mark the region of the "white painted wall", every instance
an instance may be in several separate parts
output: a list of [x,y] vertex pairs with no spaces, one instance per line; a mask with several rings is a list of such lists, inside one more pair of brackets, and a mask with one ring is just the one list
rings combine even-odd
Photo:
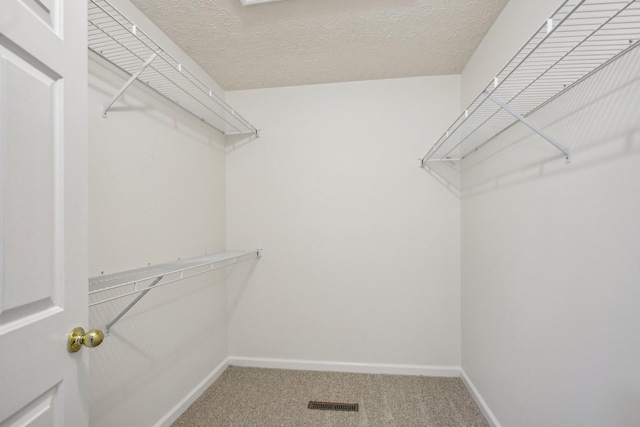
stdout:
[[227,155],[228,244],[232,248],[264,247],[264,254],[230,325],[230,355],[240,357],[329,362],[459,366],[459,270],[459,199],[419,167],[419,158],[459,112],[459,76],[442,76],[227,92],[229,102],[252,119],[263,129],[262,138],[250,144],[240,144]]
[[[638,54],[632,55],[536,115],[534,119],[574,151],[574,163],[566,167],[552,146],[516,127],[464,167],[462,211],[458,198],[418,166],[418,160],[460,111],[460,98],[465,106],[557,6],[555,1],[512,0],[461,75],[230,92],[229,102],[264,130],[262,139],[250,142],[238,137],[230,147],[214,131],[150,92],[134,87],[107,121],[100,117],[102,105],[125,80],[102,65],[90,62],[90,275],[228,249],[264,248],[264,255],[234,314],[227,347],[225,287],[214,277],[151,293],[114,328],[113,336],[92,353],[91,425],[152,425],[229,355],[246,358],[404,365],[461,366],[502,426],[631,426],[640,423],[638,408],[640,340],[634,326],[639,324],[640,206],[640,155]],[[91,327],[101,326],[119,311],[107,305],[91,310]]]
[[[640,336],[636,330],[640,320],[640,222],[640,103],[640,48],[531,117],[572,151],[574,163],[565,166],[561,155],[545,141],[517,126],[466,162],[463,174],[462,231],[462,367],[501,426],[640,426],[640,371],[636,365],[640,357]],[[501,48],[500,41],[530,35],[531,2],[511,1],[500,19],[462,75],[462,88],[474,87],[473,76],[503,66],[489,53]],[[548,14],[540,12],[541,23]],[[462,100],[473,96],[463,92]]]
[[[225,141],[221,134],[160,96],[136,83],[128,90],[106,119],[102,118],[102,108],[127,79],[102,61],[91,56],[89,65],[89,275],[96,276],[171,261],[222,251],[226,246]],[[91,351],[90,422],[92,426],[149,426],[155,424],[227,359],[227,297],[224,279],[215,272],[177,283],[151,292],[116,324],[103,344]],[[107,303],[90,309],[90,327],[103,328],[130,302],[130,298]],[[120,1],[122,7],[135,14],[129,3]],[[138,24],[147,31],[152,27]],[[184,53],[171,52],[179,57]],[[188,58],[180,59],[187,65]]]

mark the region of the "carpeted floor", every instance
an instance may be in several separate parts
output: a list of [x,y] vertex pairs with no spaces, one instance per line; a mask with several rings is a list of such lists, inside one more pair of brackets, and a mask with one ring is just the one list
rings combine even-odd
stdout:
[[[215,426],[240,427],[347,426],[371,426],[484,427],[488,425],[460,379],[454,378],[358,374],[346,373],[229,367],[220,377],[171,427]],[[359,412],[345,412],[307,409],[310,400],[328,402],[359,403]]]

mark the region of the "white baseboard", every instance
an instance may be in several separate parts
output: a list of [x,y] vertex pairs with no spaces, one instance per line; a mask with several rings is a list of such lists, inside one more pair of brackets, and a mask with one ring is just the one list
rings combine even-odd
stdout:
[[156,423],[154,427],[168,427],[179,418],[186,409],[212,385],[226,369],[229,365],[229,359],[226,359],[220,364],[208,375],[190,392],[164,416]]
[[501,425],[484,400],[465,372],[464,369],[460,368],[460,376],[463,382],[474,400],[483,414],[485,418],[491,427],[501,427]]
[[453,366],[382,364],[337,362],[284,359],[258,358],[231,356],[220,364],[202,381],[164,416],[153,427],[168,427],[179,418],[182,413],[215,382],[228,366],[299,370],[342,372],[376,374],[408,375],[417,376],[454,377],[460,377],[491,427],[501,427],[501,425],[462,368]]
[[305,360],[280,359],[260,358],[230,356],[228,360],[230,366],[265,368],[299,370],[324,371],[377,374],[409,375],[418,376],[460,377],[460,368],[456,366],[403,365],[395,364],[381,364],[315,361]]

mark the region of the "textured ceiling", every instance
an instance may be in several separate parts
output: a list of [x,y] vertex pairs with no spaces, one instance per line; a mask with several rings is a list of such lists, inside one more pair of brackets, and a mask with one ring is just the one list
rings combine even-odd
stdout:
[[289,0],[244,7],[238,0],[131,0],[134,4],[196,61],[226,90],[299,85],[375,79],[460,73],[473,52],[508,0]]

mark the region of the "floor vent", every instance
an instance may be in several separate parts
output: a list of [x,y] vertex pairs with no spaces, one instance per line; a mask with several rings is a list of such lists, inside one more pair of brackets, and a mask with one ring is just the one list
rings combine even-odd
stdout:
[[355,403],[342,403],[326,402],[310,401],[307,408],[311,409],[326,410],[338,411],[359,412],[359,404]]

